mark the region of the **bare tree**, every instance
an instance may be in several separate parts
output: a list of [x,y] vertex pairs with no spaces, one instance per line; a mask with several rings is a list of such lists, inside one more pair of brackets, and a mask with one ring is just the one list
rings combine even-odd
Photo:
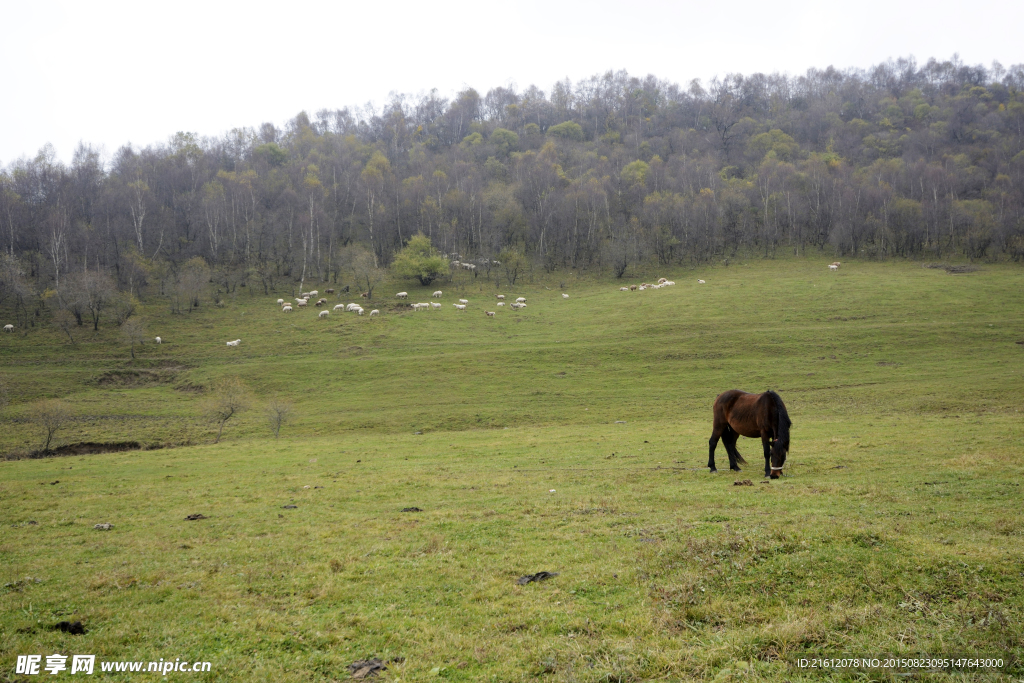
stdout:
[[229,377],[216,384],[212,395],[206,404],[206,411],[219,426],[215,443],[218,443],[225,425],[229,420],[248,409],[251,402],[249,391],[245,384],[236,377]]
[[136,313],[139,303],[137,299],[129,292],[118,292],[112,297],[110,307],[115,320],[118,325],[122,325],[127,321]]
[[72,335],[72,330],[76,325],[76,321],[74,316],[69,310],[63,309],[59,309],[54,315],[51,322],[54,327],[67,335],[72,344],[76,343]]
[[[103,272],[83,271],[67,278],[66,286],[74,293],[69,297],[61,297],[66,300],[73,300],[79,312],[88,312],[94,325],[94,330],[98,330],[98,323],[102,313],[114,297],[116,290],[112,277]],[[73,314],[76,309],[72,306]]]
[[70,412],[64,402],[58,399],[39,401],[30,406],[27,414],[29,421],[39,426],[45,433],[45,441],[41,453],[48,453],[52,441],[56,433],[70,420]]
[[131,346],[131,358],[135,360],[134,346],[137,344],[143,344],[146,336],[146,331],[144,323],[140,320],[136,318],[126,320],[120,327],[120,333],[123,340]]
[[356,281],[360,288],[365,287],[366,298],[372,298],[373,291],[386,277],[386,270],[377,267],[375,255],[362,248],[356,250],[351,261],[351,266]]
[[275,438],[278,438],[280,430],[283,425],[289,418],[294,406],[290,401],[283,400],[275,397],[268,404],[266,412],[268,421]]

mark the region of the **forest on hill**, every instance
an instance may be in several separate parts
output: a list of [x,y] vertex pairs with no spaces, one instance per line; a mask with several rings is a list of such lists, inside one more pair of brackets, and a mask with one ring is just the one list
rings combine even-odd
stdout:
[[801,76],[735,74],[685,86],[613,71],[575,83],[560,81],[552,89],[496,87],[484,94],[469,88],[449,100],[431,92],[419,98],[395,95],[384,107],[300,113],[282,129],[268,123],[210,139],[179,131],[163,145],[119,148],[106,164],[94,147],[81,143],[69,165],[59,162],[49,147],[0,169],[0,296],[23,302],[74,281],[78,291],[97,277],[140,297],[151,285],[188,292],[210,275],[229,290],[244,284],[265,291],[311,281],[334,282],[360,258],[383,270],[414,234],[422,232],[444,255],[481,263],[511,249],[539,268],[602,269],[621,276],[636,264],[700,264],[732,255],[825,252],[830,256],[999,259],[1024,257],[1024,66],[969,66],[955,57],[948,61],[900,59],[862,70],[813,69]]

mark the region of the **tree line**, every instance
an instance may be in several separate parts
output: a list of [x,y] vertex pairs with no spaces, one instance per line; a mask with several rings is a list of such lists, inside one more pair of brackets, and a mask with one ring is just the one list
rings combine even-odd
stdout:
[[[190,310],[212,277],[225,292],[244,285],[264,292],[353,277],[386,268],[415,234],[423,233],[442,254],[472,261],[515,252],[539,268],[605,269],[621,276],[638,263],[699,264],[732,255],[825,252],[836,257],[1022,259],[1024,250],[1024,66],[969,66],[955,58],[919,64],[911,58],[885,62],[865,70],[812,69],[800,76],[734,74],[684,85],[613,71],[574,83],[562,80],[551,89],[496,87],[483,94],[469,88],[448,99],[433,91],[419,98],[396,95],[384,106],[299,113],[283,127],[238,128],[216,139],[179,131],[166,144],[120,147],[106,164],[94,147],[80,143],[68,165],[58,161],[49,146],[0,170],[0,297],[18,302],[37,295],[54,298],[78,324],[98,323],[97,305],[130,314],[133,298],[154,290],[171,296],[177,310]],[[99,289],[121,297],[89,295]]]

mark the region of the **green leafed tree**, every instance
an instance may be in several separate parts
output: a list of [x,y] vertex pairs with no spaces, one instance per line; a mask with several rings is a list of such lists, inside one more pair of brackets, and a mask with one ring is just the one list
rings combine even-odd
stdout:
[[411,237],[405,248],[397,255],[392,264],[392,271],[401,278],[415,278],[425,287],[433,281],[449,272],[449,266],[446,260],[433,248],[429,237],[419,233]]
[[567,121],[548,128],[547,133],[549,136],[577,142],[582,142],[585,136],[583,128],[578,123],[571,121]]

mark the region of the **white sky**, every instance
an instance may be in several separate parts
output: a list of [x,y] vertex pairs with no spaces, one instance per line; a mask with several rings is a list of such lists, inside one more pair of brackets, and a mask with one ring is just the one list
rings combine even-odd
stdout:
[[126,142],[141,146],[164,142],[178,130],[218,136],[230,129],[269,121],[280,125],[300,111],[387,102],[390,91],[417,94],[436,88],[446,97],[469,85],[483,94],[492,87],[514,83],[521,90],[532,83],[549,93],[552,83],[566,77],[576,81],[615,68],[681,83],[731,72],[802,73],[809,67],[863,68],[889,58],[912,55],[922,64],[931,56],[946,60],[956,51],[967,64],[1001,62],[1004,66],[1024,62],[1024,3],[1019,0],[934,1],[878,0],[844,3],[807,0],[708,2],[573,0],[528,0],[508,3],[393,0],[389,2],[318,1],[265,4],[258,0],[147,2],[35,0],[0,0],[0,166],[36,153],[48,141],[66,162],[80,139],[103,149],[105,158]]

